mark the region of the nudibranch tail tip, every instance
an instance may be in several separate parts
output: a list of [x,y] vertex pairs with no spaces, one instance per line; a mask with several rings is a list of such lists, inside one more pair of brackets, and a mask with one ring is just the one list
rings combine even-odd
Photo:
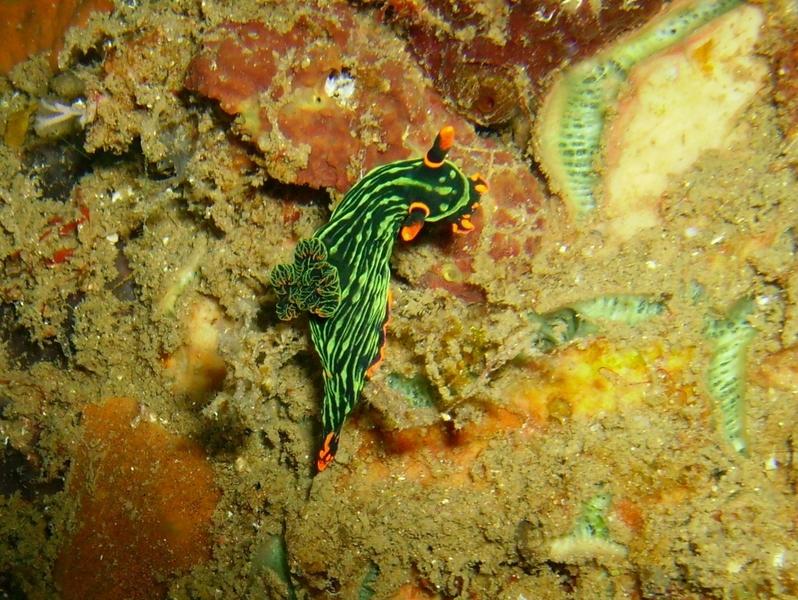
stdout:
[[338,435],[334,432],[328,432],[323,441],[322,446],[319,451],[316,462],[317,472],[320,472],[326,469],[332,462],[335,456],[337,450],[338,440]]

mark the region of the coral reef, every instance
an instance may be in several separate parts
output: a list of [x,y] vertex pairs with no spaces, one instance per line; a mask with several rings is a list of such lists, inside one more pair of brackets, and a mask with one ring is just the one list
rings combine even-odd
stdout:
[[[640,61],[663,22],[660,3],[309,0],[291,2],[118,2],[114,11],[68,33],[62,75],[50,79],[43,55],[23,62],[0,82],[0,559],[0,590],[13,598],[99,597],[242,598],[657,598],[798,596],[796,355],[798,346],[797,193],[792,115],[794,6],[783,0],[734,7],[676,43]],[[423,155],[434,132],[449,122],[458,130],[451,163],[491,182],[467,236],[418,223],[423,209],[411,212],[390,258],[391,313],[382,365],[364,385],[362,400],[347,420],[334,465],[313,479],[324,379],[305,321],[281,322],[269,273],[325,224],[369,168]],[[598,179],[595,209],[579,222],[545,186],[526,153],[531,114],[539,116],[543,96],[582,64],[601,64],[634,39],[645,39],[601,121],[600,150],[589,165]],[[31,124],[41,102],[82,103],[93,117],[67,135],[36,136]],[[722,147],[685,145],[701,127],[671,139],[694,117],[714,131]],[[694,115],[677,110],[679,91],[717,98],[723,121],[696,100]],[[724,404],[746,451],[736,453],[724,427]],[[643,164],[647,137],[668,148]],[[670,10],[688,7],[725,7],[724,2],[668,3]],[[720,313],[740,298],[748,299],[745,310]],[[656,186],[640,191],[660,165]],[[671,153],[690,160],[675,170]]]

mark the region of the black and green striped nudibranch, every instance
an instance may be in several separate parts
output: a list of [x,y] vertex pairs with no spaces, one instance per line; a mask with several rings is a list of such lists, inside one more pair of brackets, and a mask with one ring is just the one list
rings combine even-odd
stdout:
[[407,241],[414,239],[425,222],[448,221],[456,234],[465,234],[474,229],[471,217],[488,185],[480,175],[468,177],[445,157],[454,140],[454,129],[448,126],[441,129],[424,158],[397,161],[373,169],[348,192],[332,212],[329,222],[320,228],[312,238],[300,241],[295,248],[294,263],[276,265],[271,274],[271,283],[278,297],[277,312],[280,319],[288,320],[303,312],[309,312],[311,338],[322,363],[324,386],[322,417],[322,443],[316,461],[318,471],[324,470],[333,460],[344,421],[359,400],[365,380],[381,360],[389,307],[390,258],[397,238]]

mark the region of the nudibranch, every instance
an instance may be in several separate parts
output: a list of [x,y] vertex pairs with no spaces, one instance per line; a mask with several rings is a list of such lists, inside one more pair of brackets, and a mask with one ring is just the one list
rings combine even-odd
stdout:
[[454,128],[448,126],[441,129],[424,158],[397,161],[375,168],[349,190],[332,212],[329,222],[320,228],[313,237],[299,242],[295,249],[293,264],[278,264],[271,273],[271,283],[278,297],[277,312],[279,319],[288,320],[305,311],[309,312],[311,338],[323,368],[324,393],[322,413],[322,441],[316,462],[318,471],[324,470],[334,459],[342,426],[359,399],[365,380],[370,377],[381,360],[389,309],[390,259],[397,237],[408,243],[416,237],[426,222],[448,221],[454,234],[466,234],[475,229],[471,219],[488,184],[480,175],[467,176],[445,157],[454,140]]

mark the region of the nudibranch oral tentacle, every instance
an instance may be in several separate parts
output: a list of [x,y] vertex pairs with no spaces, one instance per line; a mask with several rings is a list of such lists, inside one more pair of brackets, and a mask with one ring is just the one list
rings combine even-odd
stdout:
[[277,265],[270,274],[278,299],[277,312],[280,319],[289,319],[304,311],[309,312],[311,337],[322,364],[324,384],[322,419],[322,442],[316,461],[318,471],[324,470],[334,459],[342,426],[359,399],[364,383],[381,359],[389,308],[390,259],[397,237],[407,242],[415,239],[425,223],[448,221],[455,233],[468,233],[474,229],[471,219],[482,195],[488,191],[487,183],[479,174],[469,177],[445,158],[454,141],[454,129],[448,126],[441,129],[424,158],[398,161],[374,168],[348,192],[332,212],[329,222],[320,228],[312,238],[298,243],[292,265]]

